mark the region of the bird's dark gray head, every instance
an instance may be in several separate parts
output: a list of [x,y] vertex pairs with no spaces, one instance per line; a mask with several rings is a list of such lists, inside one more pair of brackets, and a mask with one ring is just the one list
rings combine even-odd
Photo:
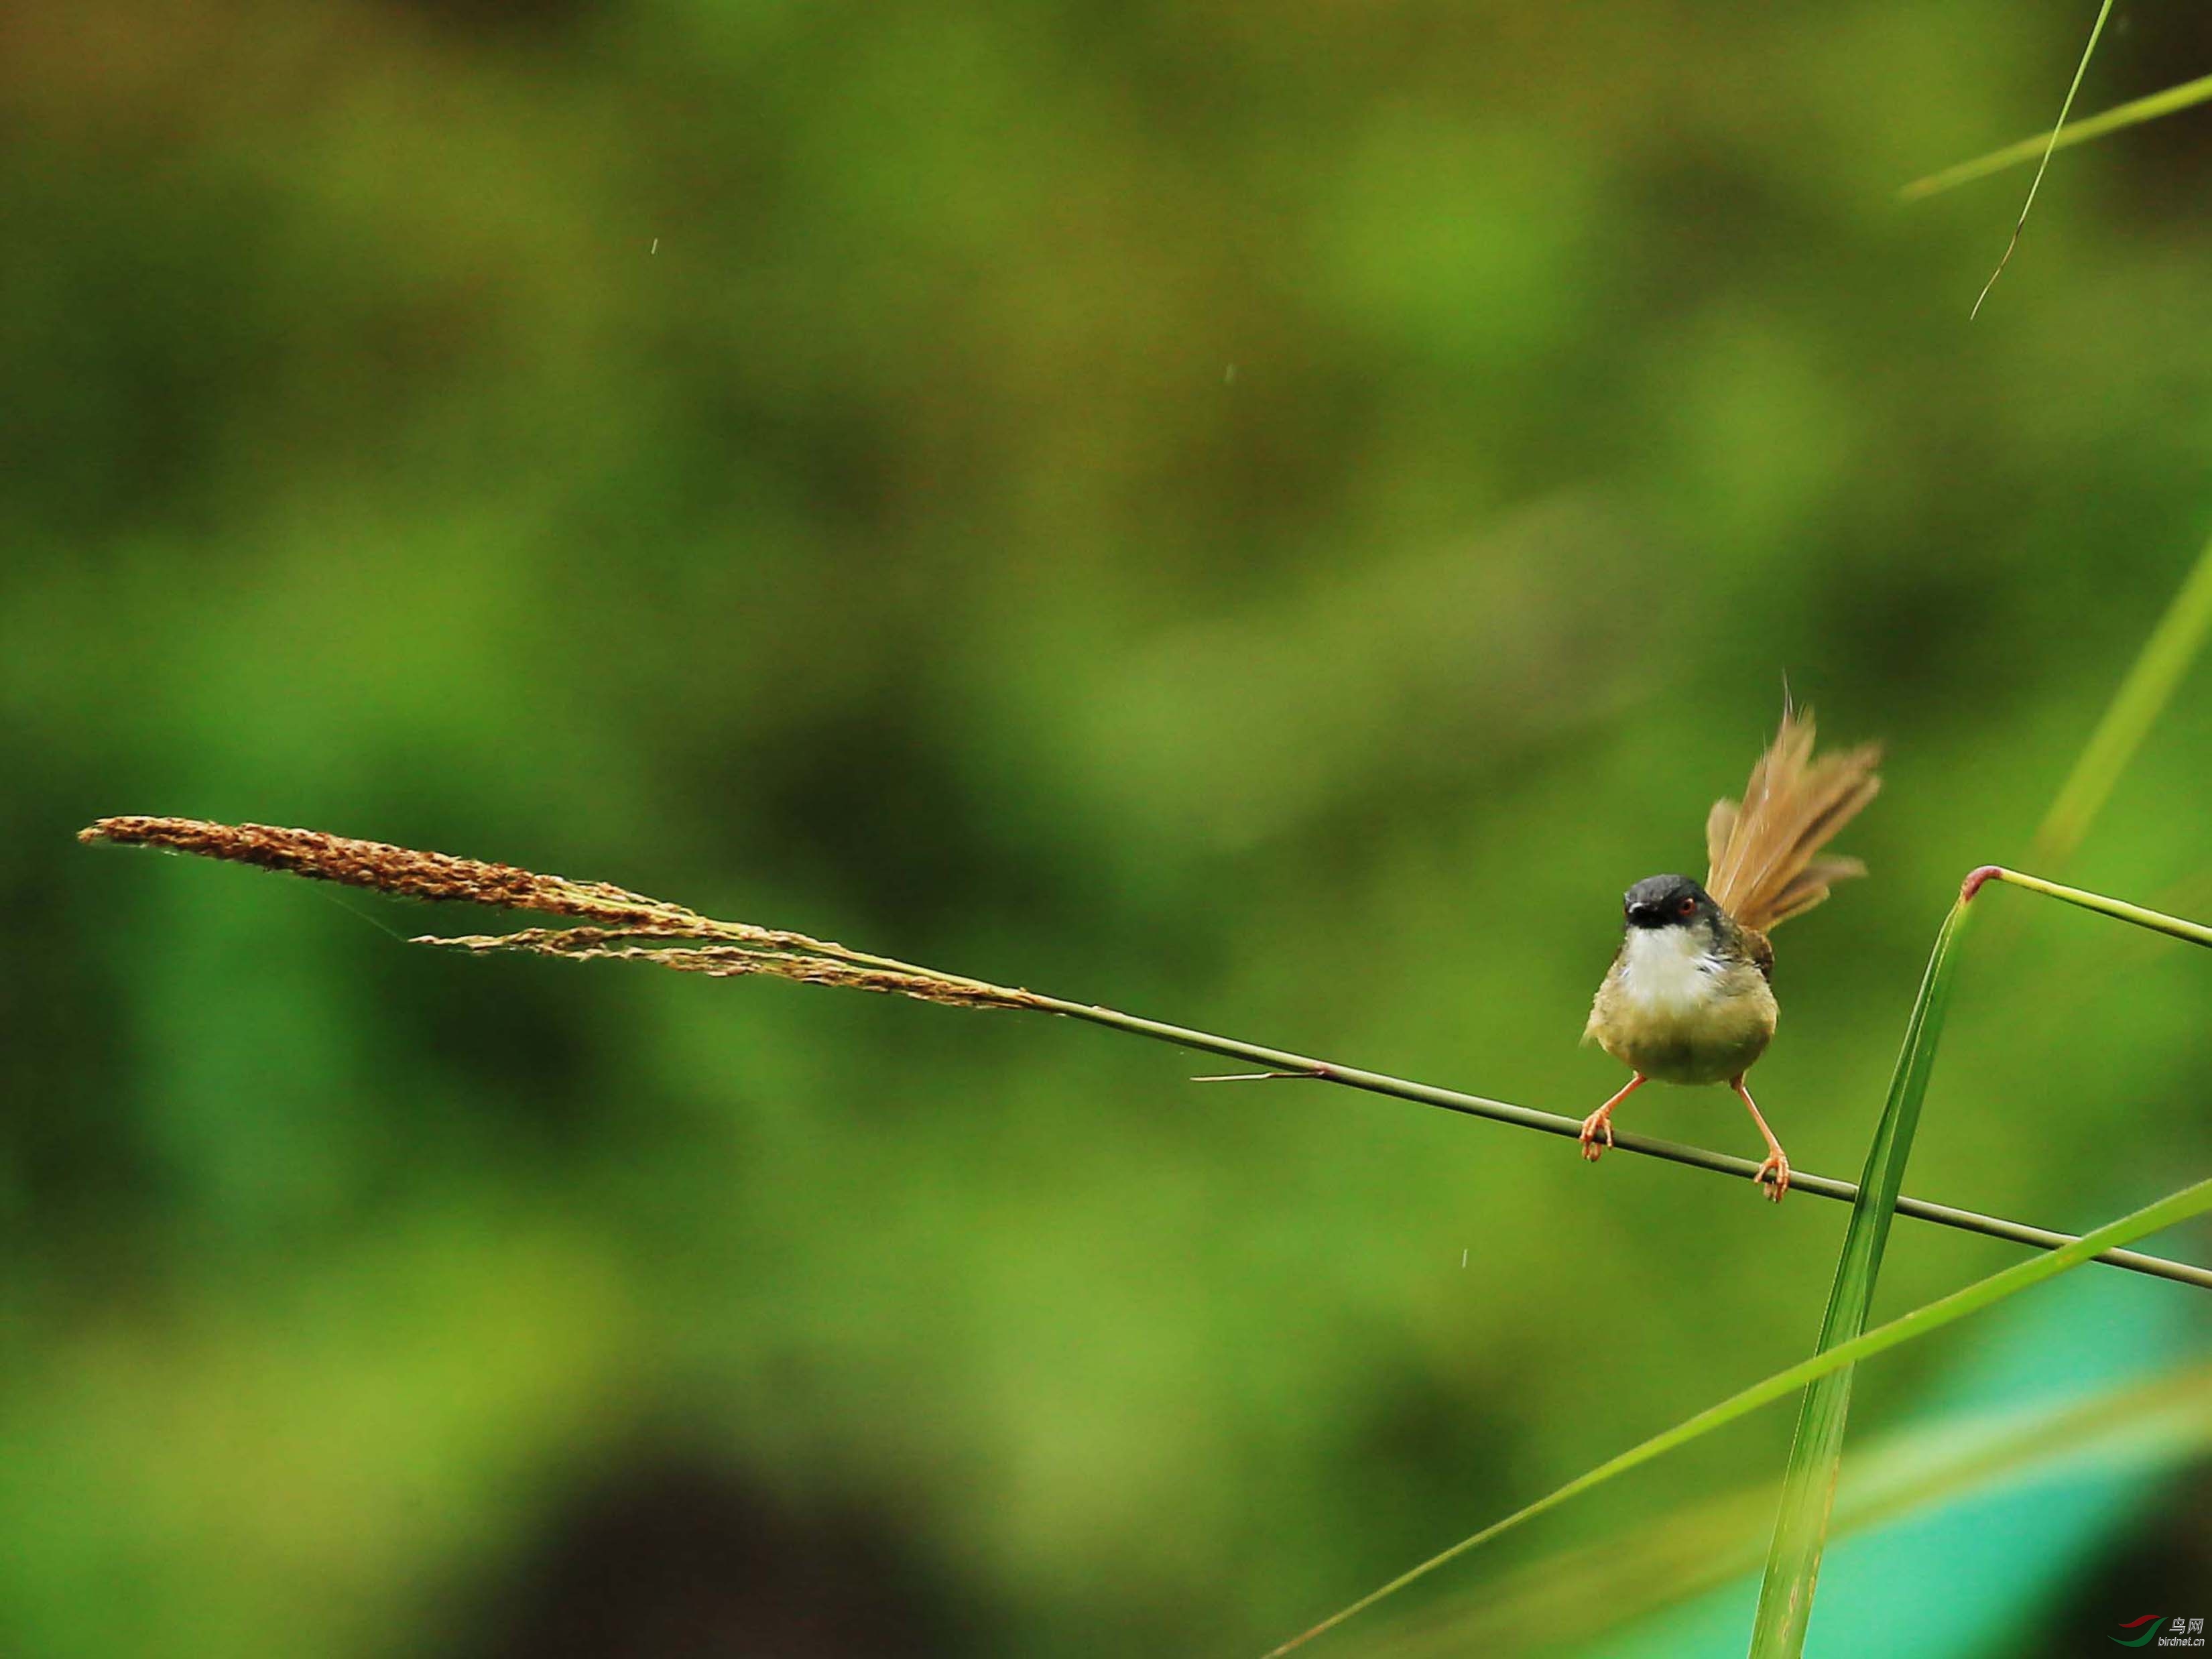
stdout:
[[1624,897],[1625,920],[1631,928],[1653,929],[1694,924],[1717,917],[1719,907],[1699,884],[1685,874],[1662,874],[1644,878],[1630,888]]

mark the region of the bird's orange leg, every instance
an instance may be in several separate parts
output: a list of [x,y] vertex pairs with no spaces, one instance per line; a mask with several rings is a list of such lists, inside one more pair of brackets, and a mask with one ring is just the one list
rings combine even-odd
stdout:
[[1730,1079],[1730,1085],[1745,1103],[1766,1144],[1769,1155],[1754,1176],[1771,1200],[1778,1202],[1789,1189],[1791,1171],[1784,1152],[1745,1086],[1743,1073]]
[[1583,1158],[1595,1163],[1614,1143],[1609,1119],[1614,1108],[1649,1079],[1640,1072],[1632,1076],[1631,1081],[1582,1122],[1579,1136]]

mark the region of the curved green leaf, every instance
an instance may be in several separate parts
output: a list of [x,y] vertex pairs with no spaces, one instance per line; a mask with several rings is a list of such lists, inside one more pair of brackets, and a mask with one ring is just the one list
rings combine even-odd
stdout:
[[[2067,1470],[2152,1470],[2184,1464],[2212,1451],[2212,1362],[2198,1358],[2150,1375],[2124,1377],[2085,1395],[2010,1407],[1987,1407],[1892,1431],[1855,1449],[1832,1514],[1831,1536],[1840,1539]],[[1541,1557],[1399,1625],[1370,1650],[1407,1659],[1474,1653],[1518,1653],[1589,1639],[1726,1583],[1759,1565],[1772,1505],[1771,1486],[1763,1480],[1668,1510],[1623,1531]]]
[[[1817,1344],[1820,1350],[1834,1349],[1858,1336],[1864,1327],[1948,1006],[1955,964],[1954,944],[1970,911],[1970,898],[1961,896],[1942,925],[1915,1003],[1874,1141],[1870,1146]],[[1806,1391],[1794,1440],[1753,1628],[1753,1659],[1797,1655],[1802,1648],[1832,1507],[1849,1411],[1853,1373],[1848,1366],[1836,1369]]]
[[2077,1267],[2100,1251],[2130,1243],[2212,1209],[2212,1179],[2204,1180],[2107,1224],[2062,1248],[2020,1263],[1784,1370],[1623,1452],[1533,1503],[1452,1546],[1270,1651],[1265,1659],[1279,1659],[1439,1568],[1583,1492],[1791,1394],[1812,1382],[1932,1332]]

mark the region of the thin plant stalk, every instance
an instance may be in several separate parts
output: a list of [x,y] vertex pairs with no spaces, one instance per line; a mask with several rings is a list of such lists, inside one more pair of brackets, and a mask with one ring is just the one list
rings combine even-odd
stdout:
[[1979,293],[1970,313],[1970,321],[1975,319],[2018,246],[2034,200],[2087,70],[2112,7],[2113,0],[2103,0],[2057,119],[2050,135],[2004,252]]
[[[760,975],[901,994],[948,1006],[1045,1012],[1264,1068],[1257,1076],[1327,1082],[1561,1137],[1578,1138],[1579,1119],[1367,1071],[1020,988],[956,975],[791,932],[719,921],[618,888],[315,831],[159,817],[104,818],[80,832],[80,839],[184,853],[434,902],[461,902],[549,913],[582,925],[465,937],[424,935],[414,942],[479,954],[513,952],[583,960],[627,960],[721,976]],[[2075,1235],[1901,1195],[1893,1208],[1911,1218],[2046,1250],[2073,1243]],[[1615,1149],[1750,1181],[1758,1172],[1753,1160],[1626,1130],[1615,1131]],[[2212,1269],[2117,1249],[2097,1258],[2113,1267],[2212,1290]],[[1858,1198],[1856,1183],[1808,1172],[1793,1172],[1791,1191],[1849,1203]]]
[[1900,201],[1917,201],[2043,156],[2048,149],[2064,149],[2194,106],[2212,99],[2212,74],[2126,103],[2063,127],[2053,136],[2040,133],[1910,182],[1899,190]]
[[1964,896],[1970,898],[1981,885],[1990,881],[2014,885],[2154,931],[2203,945],[2212,945],[2212,927],[2180,918],[2001,866],[1990,866],[1977,870],[1968,878]]

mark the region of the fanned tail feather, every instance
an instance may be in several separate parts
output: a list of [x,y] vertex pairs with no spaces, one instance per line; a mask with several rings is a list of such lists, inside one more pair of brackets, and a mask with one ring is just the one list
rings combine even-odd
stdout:
[[1710,867],[1705,886],[1717,902],[1741,925],[1761,933],[1823,902],[1834,881],[1865,873],[1856,859],[1816,856],[1823,847],[1878,793],[1880,748],[1871,744],[1814,760],[1814,725],[1811,715],[1786,708],[1775,739],[1752,770],[1743,801],[1718,800],[1709,816],[1706,828]]

